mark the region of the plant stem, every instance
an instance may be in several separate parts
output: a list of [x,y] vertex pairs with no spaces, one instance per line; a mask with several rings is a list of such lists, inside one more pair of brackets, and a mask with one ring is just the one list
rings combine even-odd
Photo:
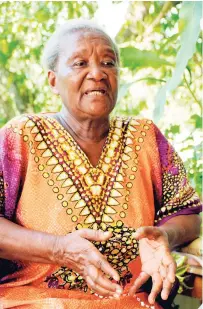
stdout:
[[191,89],[189,84],[185,76],[185,73],[184,76],[184,80],[186,84],[189,91],[196,102],[201,108],[201,103],[200,102],[196,97],[192,90]]

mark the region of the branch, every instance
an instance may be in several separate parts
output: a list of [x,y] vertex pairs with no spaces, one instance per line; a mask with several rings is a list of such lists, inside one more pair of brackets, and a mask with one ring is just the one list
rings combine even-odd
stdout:
[[184,73],[184,77],[183,77],[189,91],[197,104],[201,107],[201,103],[197,98],[194,93],[191,89],[189,84],[185,76],[185,75]]
[[174,4],[170,1],[166,1],[168,2],[165,2],[162,8],[162,9],[159,14],[156,18],[150,25],[146,26],[146,30],[143,34],[143,38],[145,38],[150,35],[153,31],[153,30],[160,22],[160,21],[166,14],[171,8],[173,5]]

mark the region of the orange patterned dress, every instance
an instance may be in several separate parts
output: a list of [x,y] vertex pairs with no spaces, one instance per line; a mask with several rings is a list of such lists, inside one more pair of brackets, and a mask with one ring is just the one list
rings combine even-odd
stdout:
[[101,309],[126,308],[131,309],[162,308],[157,302],[153,307],[147,302],[147,293],[141,291],[133,297],[128,295],[129,288],[141,269],[138,248],[138,242],[132,237],[132,233],[140,226],[159,225],[176,215],[197,213],[201,210],[199,198],[188,182],[182,162],[180,158],[155,125],[149,120],[138,120],[134,118],[124,118],[118,117],[111,120],[110,128],[107,139],[97,166],[92,166],[87,157],[69,133],[50,115],[40,115],[25,115],[15,118],[0,130],[0,215],[27,228],[59,235],[64,235],[78,229],[85,228],[108,230],[112,231],[113,237],[106,242],[94,243],[100,252],[104,254],[120,275],[120,283],[124,289],[124,294],[119,300],[98,298],[87,286],[83,278],[77,273],[63,265],[55,265],[32,263],[21,261],[9,261],[0,259],[0,308],[37,308],[44,309],[48,308]]

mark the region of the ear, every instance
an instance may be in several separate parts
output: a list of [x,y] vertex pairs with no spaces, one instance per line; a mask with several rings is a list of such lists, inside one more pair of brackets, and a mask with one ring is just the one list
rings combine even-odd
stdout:
[[53,71],[49,70],[48,73],[48,78],[49,84],[54,94],[59,95],[59,92],[56,86],[56,73]]

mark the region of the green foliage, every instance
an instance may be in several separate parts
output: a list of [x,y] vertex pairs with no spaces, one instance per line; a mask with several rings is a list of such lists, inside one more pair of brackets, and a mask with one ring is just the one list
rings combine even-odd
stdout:
[[191,2],[184,2],[180,11],[179,25],[180,37],[180,48],[177,55],[176,62],[176,66],[174,70],[173,74],[171,78],[159,91],[157,95],[154,113],[154,118],[157,122],[162,116],[167,94],[175,89],[180,84],[183,73],[187,65],[188,61],[193,55],[196,49],[196,42],[198,38],[200,29],[200,21],[202,13],[202,3],[197,1]]
[[[201,145],[202,141],[201,134],[201,118],[202,108],[201,104],[202,84],[202,33],[199,34],[199,21],[201,14],[201,1],[178,2],[174,1],[130,1],[125,21],[116,38],[117,42],[121,48],[121,54],[122,66],[120,76],[120,89],[118,99],[118,103],[114,112],[121,115],[135,115],[141,117],[153,118],[153,111],[155,107],[155,98],[158,91],[162,91],[160,98],[155,109],[156,119],[159,119],[159,126],[169,140],[175,144],[177,149],[184,161],[190,179],[194,187],[201,193],[202,156]],[[8,120],[17,115],[29,112],[37,113],[46,111],[51,112],[59,110],[61,104],[59,99],[51,93],[46,79],[46,75],[41,66],[40,62],[43,46],[58,25],[68,19],[81,17],[92,18],[98,7],[97,1],[28,1],[24,2],[16,1],[1,1],[0,7],[0,126],[4,125]],[[166,89],[171,91],[170,97],[166,97]],[[112,21],[117,17],[112,14]]]
[[188,269],[188,263],[187,265],[188,258],[185,256],[183,256],[173,252],[172,255],[174,259],[176,262],[177,268],[176,273],[176,277],[178,278],[180,285],[178,291],[179,295],[180,294],[185,290],[190,289],[194,288],[189,286],[185,283],[185,279],[187,279],[187,277],[186,273]]

